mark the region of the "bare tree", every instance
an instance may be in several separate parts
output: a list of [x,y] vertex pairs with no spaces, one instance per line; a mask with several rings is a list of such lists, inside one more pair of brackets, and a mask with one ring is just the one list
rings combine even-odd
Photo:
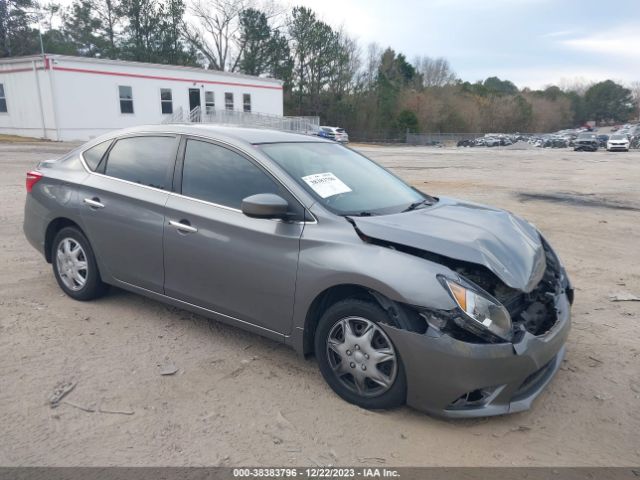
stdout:
[[240,16],[243,11],[249,8],[259,8],[270,19],[283,15],[284,9],[273,0],[268,0],[259,4],[254,0],[195,0],[190,9],[191,16],[196,20],[192,24],[184,23],[183,30],[185,39],[201,52],[209,64],[209,68],[224,71],[236,71],[242,54],[243,43],[240,39]]
[[367,47],[367,54],[363,73],[365,85],[370,88],[375,84],[383,51],[379,44],[372,42]]
[[581,96],[585,94],[589,87],[593,85],[593,82],[589,81],[582,77],[577,77],[570,79],[566,78],[562,78],[559,84],[560,89],[565,92],[575,92]]
[[414,62],[416,69],[422,76],[423,87],[440,87],[452,84],[456,81],[456,76],[451,68],[449,63],[446,59],[441,57],[433,59],[427,56],[420,57],[417,57]]

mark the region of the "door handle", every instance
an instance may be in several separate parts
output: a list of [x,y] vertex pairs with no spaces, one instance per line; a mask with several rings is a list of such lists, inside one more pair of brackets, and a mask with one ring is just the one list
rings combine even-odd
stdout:
[[85,198],[83,202],[93,208],[104,208],[105,205],[98,200],[100,199],[95,198],[93,199],[89,198]]
[[181,231],[185,232],[194,233],[198,231],[197,228],[194,227],[186,223],[181,222],[172,220],[170,220],[168,224],[176,228]]

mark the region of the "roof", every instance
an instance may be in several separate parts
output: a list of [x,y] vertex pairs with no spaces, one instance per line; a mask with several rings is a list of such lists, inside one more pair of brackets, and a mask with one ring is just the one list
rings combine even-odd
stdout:
[[[148,68],[163,69],[175,71],[186,71],[200,74],[222,76],[239,79],[243,78],[248,79],[282,85],[283,81],[273,78],[254,76],[232,72],[228,72],[216,70],[212,70],[196,67],[150,63],[132,61],[104,59],[100,58],[65,55],[53,54],[45,54],[46,57],[52,60],[78,62],[101,65],[108,65],[127,66],[141,68]],[[36,55],[9,57],[0,59],[0,65],[7,64],[30,62],[34,60],[40,61],[43,60],[43,54]]]
[[151,133],[155,132],[199,135],[231,143],[249,145],[269,143],[300,142],[312,143],[311,142],[335,143],[316,136],[267,129],[225,126],[219,126],[208,124],[159,124],[154,125],[142,125],[114,131],[104,136],[111,137],[127,134],[136,133]]

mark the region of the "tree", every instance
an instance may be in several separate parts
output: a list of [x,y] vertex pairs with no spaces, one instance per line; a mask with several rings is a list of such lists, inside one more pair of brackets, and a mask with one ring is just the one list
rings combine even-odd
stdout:
[[113,59],[117,58],[119,51],[116,39],[119,34],[118,28],[121,26],[122,16],[122,7],[119,0],[90,0],[92,8],[96,16],[100,21],[100,34],[104,39],[103,56]]
[[312,29],[316,21],[315,13],[310,9],[303,7],[295,7],[292,12],[291,18],[289,24],[288,31],[293,52],[294,65],[293,72],[293,81],[296,85],[297,93],[297,110],[300,115],[303,109],[303,98],[305,90],[307,87],[307,71],[310,58],[313,54],[312,47]]
[[515,84],[507,80],[501,80],[497,77],[493,76],[486,79],[483,84],[483,87],[490,93],[501,95],[502,94],[513,95],[518,93],[518,89]]
[[636,114],[636,118],[640,121],[640,81],[635,81],[631,83],[630,88],[632,95]]
[[121,5],[122,9],[123,17],[126,23],[123,34],[123,38],[121,52],[121,56],[127,59],[139,61],[152,61],[152,56],[154,40],[152,37],[157,33],[155,29],[158,21],[157,12],[157,5],[155,0],[123,0]]
[[156,54],[158,63],[167,63],[177,65],[197,65],[197,56],[194,50],[187,47],[183,39],[183,18],[185,11],[185,7],[184,0],[165,0],[165,4],[161,4],[159,9],[158,16],[160,20],[159,28],[159,50]]
[[39,45],[38,32],[32,26],[38,19],[37,4],[32,0],[0,0],[0,57],[34,54],[39,51]]
[[587,113],[591,118],[601,122],[612,121],[628,121],[633,111],[633,98],[630,90],[610,80],[607,80],[593,85],[585,92],[584,99]]
[[422,77],[422,86],[427,87],[442,87],[446,85],[454,84],[456,80],[456,75],[452,70],[447,60],[441,57],[433,59],[427,56],[423,56],[421,57],[417,57],[414,62],[417,71]]
[[72,5],[67,13],[63,15],[63,33],[70,47],[74,49],[76,54],[93,57],[100,56],[105,46],[103,38],[96,34],[101,30],[102,26],[100,19],[95,16],[93,6],[89,0],[76,0]]
[[241,72],[251,75],[259,75],[267,71],[272,61],[272,57],[274,53],[274,46],[272,42],[273,33],[269,24],[265,13],[253,8],[248,8],[240,13],[239,26],[239,37],[237,41],[238,55],[238,67]]
[[419,127],[418,118],[414,112],[410,110],[402,110],[399,114],[396,120],[396,129],[400,132],[419,132]]
[[187,39],[207,59],[210,69],[236,71],[238,58],[232,59],[232,49],[240,29],[240,14],[249,7],[248,0],[215,0],[207,1],[199,0],[191,6],[191,14],[197,19],[198,25],[188,25],[185,29],[185,35]]

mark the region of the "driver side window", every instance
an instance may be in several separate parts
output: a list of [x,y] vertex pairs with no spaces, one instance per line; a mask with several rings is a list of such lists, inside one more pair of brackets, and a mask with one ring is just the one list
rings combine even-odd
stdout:
[[215,144],[198,140],[188,139],[186,145],[182,177],[182,195],[239,210],[243,199],[254,194],[269,193],[279,195],[287,200],[292,206],[296,204],[291,195],[264,171],[248,159],[233,151]]

